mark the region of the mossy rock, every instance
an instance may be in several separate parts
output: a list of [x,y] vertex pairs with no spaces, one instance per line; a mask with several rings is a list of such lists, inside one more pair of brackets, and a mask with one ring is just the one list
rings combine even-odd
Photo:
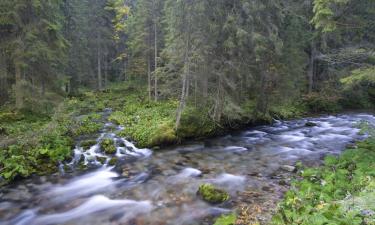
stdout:
[[105,163],[107,159],[106,157],[97,157],[97,162],[98,160],[101,164],[105,164]]
[[212,204],[219,204],[229,200],[230,197],[228,193],[222,190],[217,188],[211,184],[202,184],[199,188],[197,194],[205,201]]
[[118,161],[118,158],[114,157],[112,158],[111,158],[108,164],[112,166],[116,165]]
[[86,141],[82,141],[80,145],[83,149],[88,149],[96,144],[98,142],[95,140],[84,140]]
[[104,139],[100,144],[102,150],[107,154],[115,154],[116,152],[116,148],[114,144],[114,141],[111,139]]

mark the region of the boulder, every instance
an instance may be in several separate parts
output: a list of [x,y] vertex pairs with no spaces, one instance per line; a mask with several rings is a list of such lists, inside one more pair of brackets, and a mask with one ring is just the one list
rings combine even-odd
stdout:
[[117,164],[118,160],[116,157],[112,157],[114,158],[111,158],[108,164],[112,166],[113,166]]
[[102,150],[107,154],[115,154],[116,152],[116,148],[114,142],[114,140],[110,139],[104,139],[100,144]]
[[229,200],[230,197],[228,193],[222,190],[217,188],[211,184],[202,184],[199,188],[197,195],[199,196],[205,201],[212,204],[219,204]]
[[319,125],[313,122],[309,121],[310,122],[306,122],[305,126],[308,127],[315,127]]
[[289,172],[295,172],[296,168],[296,167],[288,165],[284,165],[280,167],[282,170]]
[[98,160],[101,164],[105,164],[105,163],[107,159],[106,157],[102,157],[98,156],[97,158],[97,162]]

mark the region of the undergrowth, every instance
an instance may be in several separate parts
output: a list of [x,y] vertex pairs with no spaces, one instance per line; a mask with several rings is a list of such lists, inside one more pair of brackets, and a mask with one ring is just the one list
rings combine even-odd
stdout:
[[287,224],[315,225],[332,224],[359,224],[357,225],[375,224],[375,136],[370,136],[367,140],[357,143],[356,147],[348,149],[340,156],[327,156],[324,161],[324,165],[317,168],[306,168],[300,171],[300,179],[296,180],[292,185],[292,189],[286,193],[285,199],[280,203],[278,213],[273,217],[272,225]]

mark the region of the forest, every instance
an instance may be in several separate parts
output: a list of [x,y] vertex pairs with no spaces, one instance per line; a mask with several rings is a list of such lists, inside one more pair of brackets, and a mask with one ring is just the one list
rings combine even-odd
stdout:
[[[0,0],[0,224],[113,224],[173,224],[375,224],[375,132],[375,0]],[[49,190],[54,190],[71,202],[39,202],[34,195],[47,199],[38,183],[50,184]],[[22,210],[43,207],[26,216]],[[129,209],[118,217],[118,208]],[[17,198],[11,193],[22,193]],[[14,206],[21,201],[24,206]]]

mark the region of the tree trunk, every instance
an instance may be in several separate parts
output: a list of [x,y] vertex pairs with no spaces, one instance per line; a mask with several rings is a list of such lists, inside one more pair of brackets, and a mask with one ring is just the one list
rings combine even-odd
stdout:
[[152,95],[151,79],[151,61],[150,56],[149,54],[148,61],[148,73],[147,71],[148,75],[148,91],[149,101],[151,101]]
[[262,113],[260,114],[265,115],[268,109],[268,97],[267,90],[268,78],[268,74],[263,67],[261,71],[261,85],[259,95],[257,102],[257,108],[256,106],[257,113]]
[[217,90],[216,94],[215,105],[214,110],[213,117],[216,121],[220,121],[221,119],[223,101],[222,92],[222,79],[221,75],[218,76],[217,85]]
[[98,34],[98,41],[97,45],[98,43],[97,59],[97,76],[98,86],[98,90],[102,90],[102,73],[101,69],[102,71],[101,64],[101,53],[100,38],[100,34]]
[[106,88],[108,84],[108,67],[109,69],[108,64],[108,56],[109,55],[105,54],[104,65],[104,88]]
[[45,81],[46,80],[42,79],[42,86],[41,95],[44,96],[45,96],[45,92],[46,88],[45,85]]
[[314,86],[314,76],[315,72],[314,70],[315,66],[316,50],[315,42],[313,39],[311,42],[311,50],[309,62],[308,71],[308,93],[311,94],[313,90]]
[[22,79],[21,68],[19,63],[15,63],[15,93],[16,109],[18,109],[18,110],[23,108],[23,103],[22,86]]
[[5,103],[8,99],[8,93],[7,74],[7,67],[5,55],[3,52],[0,52],[0,104],[3,103]]
[[194,104],[196,108],[197,106],[197,98],[198,84],[198,79],[196,75],[194,78]]
[[127,59],[124,59],[124,81],[126,81],[127,77]]
[[203,92],[202,90],[203,98],[204,98],[203,101],[204,104],[207,100],[208,96],[208,74],[209,74],[207,69],[207,65],[203,65],[204,69],[203,68],[204,75],[202,79],[203,79],[202,82],[202,86]]
[[155,20],[154,25],[154,51],[155,49],[154,58],[155,56],[154,61],[155,65],[154,66],[154,95],[155,101],[158,101],[158,84],[157,69],[158,65],[157,60],[158,53],[157,42],[157,25]]
[[177,131],[180,125],[181,117],[181,116],[184,109],[186,105],[186,99],[188,92],[188,82],[190,74],[190,66],[189,47],[190,49],[189,38],[191,37],[187,37],[186,44],[185,54],[184,61],[184,65],[185,65],[182,82],[182,89],[180,101],[179,106],[177,110],[176,117],[176,121],[175,128]]

